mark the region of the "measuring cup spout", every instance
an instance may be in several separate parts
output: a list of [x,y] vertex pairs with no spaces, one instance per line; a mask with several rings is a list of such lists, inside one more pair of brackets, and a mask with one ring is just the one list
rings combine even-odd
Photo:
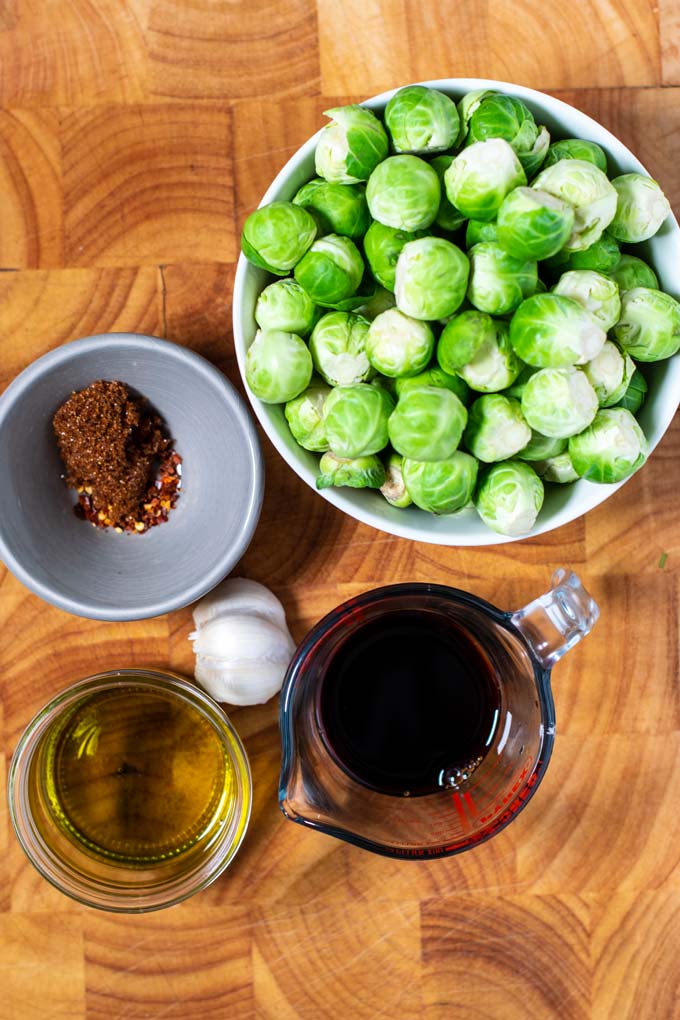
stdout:
[[535,656],[545,669],[550,670],[563,655],[592,630],[599,617],[599,608],[582,584],[578,576],[571,571],[560,568],[553,574],[552,589],[512,614],[511,621],[523,636]]

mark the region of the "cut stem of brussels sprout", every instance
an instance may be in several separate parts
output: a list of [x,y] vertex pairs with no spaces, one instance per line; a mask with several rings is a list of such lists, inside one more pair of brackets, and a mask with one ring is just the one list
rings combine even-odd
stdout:
[[369,178],[366,195],[371,216],[382,224],[407,231],[424,229],[434,222],[439,209],[441,194],[439,178],[435,170],[426,162],[418,157],[409,155],[396,155],[388,158],[378,165]]
[[580,432],[592,422],[598,410],[598,401],[596,393],[584,372],[573,367],[565,368],[546,368],[535,373],[526,383],[521,400],[522,413],[531,428],[545,436],[556,438],[567,438]]
[[615,215],[609,227],[609,231],[614,238],[625,243],[637,243],[648,239],[655,235],[670,213],[670,204],[657,182],[647,176],[637,173],[628,173],[612,179],[612,184],[617,193],[617,205]]
[[405,243],[399,256],[396,269],[395,292],[397,308],[405,314],[417,319],[436,320],[450,316],[459,308],[465,297],[470,267],[467,256],[454,244],[442,238],[434,237],[425,237]]
[[286,403],[284,413],[292,434],[298,444],[309,451],[324,452],[328,450],[328,442],[326,436],[323,414],[326,399],[331,390],[329,386],[319,382],[313,382],[302,394]]
[[373,373],[366,351],[366,342],[369,326],[368,320],[358,314],[336,311],[324,315],[315,326],[309,342],[309,346],[315,369],[330,386],[349,385],[368,380]]
[[613,330],[614,336],[621,347],[635,360],[645,362],[652,362],[665,359],[675,354],[680,348],[680,304],[671,296],[661,291],[642,287],[638,287],[623,292],[620,318]]
[[634,363],[628,354],[624,352],[613,342],[608,340],[603,347],[602,351],[590,362],[582,368],[588,378],[596,393],[601,407],[607,407],[615,405],[622,399],[626,392],[635,369]]
[[389,144],[387,135],[381,122],[370,110],[358,105],[351,105],[325,111],[325,115],[331,118],[331,123],[323,129],[315,153],[315,166],[317,175],[329,181],[350,184],[367,180],[373,170],[388,154]]
[[298,335],[278,330],[259,330],[247,352],[245,367],[246,382],[253,393],[265,403],[284,403],[296,397],[306,389],[312,377],[312,357],[306,344]]
[[478,310],[494,315],[505,315],[515,310],[525,298],[533,294],[537,283],[537,265],[535,261],[524,261],[513,257],[496,242],[481,242],[470,249],[468,254],[470,262],[470,276],[467,294],[468,299]]
[[364,271],[364,265],[361,255],[351,239],[338,235],[330,234],[316,240],[294,269],[294,277],[315,303],[324,306],[331,305],[354,295],[362,279]]
[[607,331],[618,321],[621,309],[621,304],[618,286],[611,278],[591,270],[570,270],[562,275],[553,289],[553,293],[571,298],[579,303],[602,330]]
[[608,408],[598,412],[590,426],[569,440],[569,456],[579,477],[598,483],[613,483],[621,481],[635,472],[645,462],[648,452],[648,445],[643,432],[633,415],[623,408]]
[[441,92],[423,86],[413,85],[398,90],[385,107],[385,123],[392,140],[394,151],[398,153],[424,154],[444,151],[453,147],[459,132],[459,116],[454,102]]
[[475,505],[479,515],[487,526],[498,533],[514,537],[528,533],[533,527],[543,504],[544,494],[543,483],[531,466],[521,460],[510,460],[493,465],[483,473],[475,498]]
[[344,486],[355,488],[371,488],[378,489],[385,483],[385,470],[383,464],[376,455],[366,456],[358,458],[340,458],[329,452],[322,456],[319,465],[320,473],[317,477],[316,482],[317,490],[333,486],[337,487]]
[[584,250],[597,241],[613,219],[616,212],[617,192],[603,171],[592,163],[581,159],[563,159],[541,171],[532,183],[531,187],[553,194],[574,208],[574,227],[564,249],[569,252]]
[[593,359],[601,350],[607,334],[580,304],[571,298],[552,293],[541,293],[529,297],[519,306],[510,323],[510,341],[516,353],[524,362],[535,367],[564,367],[577,364],[584,364]]
[[422,509],[438,515],[455,513],[468,505],[473,495],[477,478],[478,466],[475,458],[461,451],[456,451],[449,459],[432,462],[423,462],[404,458],[402,466],[403,478],[408,492],[414,504]]
[[383,375],[393,378],[415,375],[425,369],[429,363],[434,349],[434,335],[429,324],[424,321],[413,319],[395,308],[386,311],[377,316],[370,325],[366,342],[366,352],[372,366]]
[[534,462],[533,466],[541,478],[545,481],[560,484],[565,484],[577,481],[579,477],[572,464],[568,451],[564,451],[543,461]]
[[572,207],[557,197],[539,189],[519,186],[507,195],[498,211],[497,224],[498,244],[512,256],[521,261],[546,259],[561,250],[571,235],[574,223],[574,211]]
[[448,199],[465,217],[482,221],[494,220],[506,195],[516,187],[526,184],[526,175],[511,145],[502,139],[492,138],[485,141],[475,142],[461,151],[454,159],[445,173],[445,186]]
[[532,432],[522,413],[520,404],[517,400],[498,394],[489,394],[476,399],[470,408],[468,423],[464,435],[465,446],[477,459],[485,463],[491,463],[508,459],[514,456],[526,447],[531,438]]
[[259,295],[255,308],[255,318],[259,328],[267,330],[278,329],[305,337],[312,329],[317,319],[319,311],[309,296],[292,277],[276,281],[265,288]]
[[318,223],[320,235],[332,233],[354,238],[363,236],[369,227],[370,219],[363,185],[353,185],[343,184],[318,178],[309,182],[299,189],[292,201],[296,204],[302,206],[312,213]]
[[394,402],[386,390],[363,383],[350,386],[340,386],[332,389],[324,404],[324,420],[326,435],[331,452],[339,457],[352,459],[371,455],[384,449],[388,444],[388,419],[394,408]]
[[500,320],[493,320],[493,332],[478,349],[472,359],[465,365],[458,369],[458,373],[472,390],[484,393],[491,393],[506,389],[514,383],[524,367],[522,362],[515,353],[510,343],[508,324]]
[[441,387],[421,386],[408,389],[399,398],[395,409],[389,418],[388,429],[391,444],[398,453],[413,460],[426,461],[444,460],[452,456],[459,444],[467,421],[467,412],[464,405],[452,391]]
[[403,477],[402,468],[403,458],[400,454],[391,452],[385,466],[385,482],[380,488],[380,492],[391,505],[400,508],[406,508],[412,504],[412,500],[406,489]]
[[277,201],[255,210],[247,219],[244,226],[241,241],[242,250],[248,261],[277,275],[284,276],[298,263],[312,244],[317,233],[317,223],[308,211],[290,202]]

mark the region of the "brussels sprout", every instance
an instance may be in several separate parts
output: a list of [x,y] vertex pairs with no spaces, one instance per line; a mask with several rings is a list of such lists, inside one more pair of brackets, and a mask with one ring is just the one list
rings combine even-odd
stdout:
[[409,242],[403,247],[398,259],[396,270],[395,291],[397,308],[413,318],[427,320],[441,319],[453,314],[460,306],[465,296],[470,270],[470,264],[466,255],[455,245],[446,239],[435,237],[425,237]]
[[486,97],[496,95],[495,90],[483,89],[471,91],[465,94],[458,103],[457,106],[460,122],[460,127],[458,136],[454,147],[459,147],[465,139],[468,132],[470,119],[481,103]]
[[583,250],[595,243],[612,221],[616,211],[617,193],[604,172],[592,163],[578,159],[563,159],[542,170],[532,183],[533,188],[548,192],[563,200],[574,207],[574,226],[570,237],[564,246],[567,252]]
[[497,225],[498,243],[512,256],[523,261],[545,259],[556,254],[569,239],[574,225],[574,212],[571,206],[551,194],[530,187],[518,187],[507,195],[498,212]]
[[516,400],[497,393],[493,393],[477,398],[470,408],[468,423],[464,435],[464,442],[469,451],[480,461],[487,463],[505,460],[514,456],[530,442],[532,431],[522,415],[520,403]]
[[602,329],[608,331],[618,320],[621,308],[618,285],[609,277],[591,270],[570,270],[562,275],[553,289],[553,293],[571,298],[579,303]]
[[356,313],[361,315],[371,321],[384,311],[389,309],[395,307],[395,300],[394,293],[381,286],[376,286],[375,291],[362,305],[356,308]]
[[550,142],[550,137],[546,128],[537,126],[531,112],[525,104],[517,98],[501,94],[496,94],[483,99],[471,116],[467,138],[467,144],[490,139],[503,139],[512,145],[519,158],[527,177],[532,177],[538,170],[546,156]]
[[327,397],[331,390],[326,384],[313,382],[301,395],[286,403],[284,412],[291,432],[298,444],[309,451],[323,452],[328,450],[328,445],[323,418],[324,405]]
[[380,491],[389,504],[398,508],[404,508],[412,505],[412,500],[407,491],[404,483],[402,470],[403,456],[391,451],[385,463],[385,481],[380,487]]
[[293,199],[294,203],[303,207],[312,213],[319,226],[319,234],[331,233],[355,238],[365,235],[370,223],[370,218],[363,185],[346,185],[318,178],[302,186]]
[[591,270],[609,275],[618,264],[621,257],[621,253],[618,242],[605,230],[601,237],[586,249],[569,253],[565,253],[565,257],[560,266],[561,271],[578,270]]
[[569,455],[575,470],[580,477],[597,483],[612,483],[621,481],[631,475],[645,462],[648,452],[648,445],[645,435],[633,415],[623,408],[600,409],[589,427],[569,440]]
[[519,306],[510,323],[510,341],[517,355],[525,362],[535,367],[562,367],[575,364],[584,364],[596,356],[602,348],[606,337],[605,333],[579,303],[571,298],[552,293],[541,293],[528,298]]
[[295,267],[294,274],[296,280],[317,304],[328,306],[354,295],[362,279],[364,268],[363,260],[356,246],[349,238],[334,234],[329,234],[315,241],[309,250]]
[[324,419],[328,443],[331,451],[338,457],[351,459],[368,456],[383,450],[388,443],[388,419],[394,407],[394,402],[386,390],[362,383],[349,386],[338,386],[327,396],[324,408]]
[[405,244],[420,237],[427,236],[427,231],[420,230],[411,232],[402,230],[373,221],[370,226],[364,238],[364,251],[372,273],[379,282],[389,291],[394,291],[398,258]]
[[446,192],[449,201],[466,217],[483,221],[494,220],[506,195],[515,187],[526,184],[526,175],[514,151],[507,141],[495,138],[474,143],[460,152],[453,160],[444,176]]
[[320,473],[316,480],[317,490],[333,486],[346,486],[354,488],[379,488],[385,483],[385,470],[383,464],[376,455],[366,456],[358,458],[340,458],[327,451],[321,458],[319,463]]
[[401,88],[387,103],[384,116],[386,126],[391,137],[395,152],[423,154],[443,151],[453,147],[459,132],[460,122],[455,103],[447,96],[436,90],[418,85]]
[[435,461],[448,459],[457,449],[467,421],[467,412],[464,405],[452,391],[441,387],[421,386],[408,389],[399,399],[397,405],[390,417],[388,427],[390,441],[395,450],[404,456],[417,461]]
[[373,373],[366,351],[369,321],[357,314],[335,311],[324,315],[315,326],[309,342],[309,346],[315,369],[330,386],[349,385],[367,380]]
[[467,294],[468,300],[479,310],[490,314],[503,315],[514,311],[526,297],[534,293],[537,281],[537,266],[535,261],[527,261],[515,258],[504,250],[499,244],[492,242],[481,242],[469,250],[470,276]]
[[661,360],[670,357],[680,349],[680,304],[671,296],[659,290],[641,287],[636,287],[623,293],[620,319],[613,329],[614,336],[622,348],[636,361],[649,362]]
[[457,370],[457,374],[465,381],[472,390],[487,393],[506,389],[514,383],[524,366],[513,350],[509,338],[509,328],[506,322],[493,320],[493,335],[488,337],[468,363]]
[[[531,438],[526,446],[517,453],[517,458],[528,462],[544,462],[560,455],[567,449],[567,438],[558,438],[545,436],[536,431],[532,430]],[[543,477],[542,471],[534,463],[535,469]]]
[[533,464],[535,469],[541,478],[545,481],[561,484],[571,483],[578,480],[579,477],[573,466],[567,450],[559,454]]
[[395,380],[395,387],[396,393],[399,398],[410,389],[421,386],[434,386],[444,388],[454,393],[463,404],[467,405],[470,401],[470,390],[467,384],[459,376],[450,374],[435,365],[412,377],[402,377]]
[[644,402],[646,397],[648,386],[645,378],[640,370],[636,368],[630,380],[627,390],[616,406],[624,408],[634,414],[638,413]]
[[389,377],[412,376],[422,371],[429,364],[434,348],[434,335],[428,323],[413,319],[395,308],[386,311],[377,316],[370,325],[366,345],[366,351],[371,365],[380,373]]
[[536,373],[537,369],[532,366],[524,365],[520,373],[512,384],[504,389],[504,395],[514,397],[521,400],[524,389],[530,377]]
[[387,158],[377,166],[369,178],[366,195],[370,212],[374,219],[385,225],[408,231],[414,231],[428,227],[434,221],[439,209],[441,190],[437,172],[426,162],[418,157],[410,155],[399,155]]
[[481,242],[497,242],[498,238],[497,221],[486,222],[472,219],[468,221],[466,232],[466,247],[468,249]]
[[317,233],[317,223],[308,211],[290,202],[278,201],[257,209],[247,218],[242,232],[241,247],[244,255],[251,263],[277,275],[284,276],[298,263],[312,244]]
[[658,231],[670,212],[670,203],[657,183],[650,177],[637,173],[627,173],[612,179],[612,184],[618,196],[615,216],[609,226],[609,231],[614,238],[624,243],[636,243],[649,239]]
[[325,111],[325,116],[331,117],[331,123],[322,130],[315,154],[315,166],[317,175],[329,181],[350,184],[367,180],[376,166],[387,157],[389,148],[388,138],[382,123],[370,110],[358,105],[351,105]]
[[466,222],[466,218],[454,207],[446,196],[444,175],[453,160],[453,155],[441,155],[431,159],[430,164],[435,170],[440,181],[441,195],[439,207],[434,223],[444,231],[452,232],[457,230]]
[[309,296],[299,284],[292,278],[278,280],[264,288],[257,300],[255,310],[255,318],[259,328],[267,330],[278,329],[304,337],[310,332],[318,318],[319,311]]
[[528,533],[533,527],[543,504],[544,494],[543,484],[537,474],[527,463],[517,460],[510,460],[492,465],[483,475],[475,497],[475,505],[478,513],[486,525],[496,532],[513,537]]
[[658,279],[654,271],[640,258],[627,254],[621,254],[617,265],[607,273],[618,284],[621,295],[625,291],[640,287],[656,290],[660,290]]
[[478,464],[473,456],[458,450],[449,459],[432,462],[425,462],[404,458],[402,466],[403,476],[406,488],[414,504],[422,509],[438,515],[451,514],[463,509],[472,499],[477,478]]
[[327,303],[323,305],[321,311],[330,308],[341,311],[351,312],[355,312],[373,299],[377,293],[378,285],[368,268],[364,266],[364,271],[359,285],[354,293],[347,298]]
[[599,354],[582,368],[588,378],[596,393],[601,407],[608,407],[618,404],[626,392],[635,369],[634,363],[628,354],[621,351],[619,347],[611,341],[607,340]]
[[296,334],[279,330],[258,330],[246,356],[245,371],[246,381],[253,394],[266,403],[284,403],[296,397],[306,389],[310,382],[312,374],[312,358],[306,343]]
[[468,310],[455,315],[444,327],[437,346],[437,359],[442,369],[451,375],[469,364],[482,348],[496,343],[496,323],[488,314],[474,310]]
[[521,408],[524,416],[531,428],[545,436],[556,438],[567,438],[581,431],[591,423],[598,411],[598,401],[596,393],[584,372],[573,367],[563,368],[548,368],[538,371],[527,381],[521,400]]
[[607,174],[607,160],[604,150],[596,143],[586,140],[572,138],[558,141],[551,144],[548,149],[544,164],[544,169],[564,159],[576,159],[593,163],[603,172]]

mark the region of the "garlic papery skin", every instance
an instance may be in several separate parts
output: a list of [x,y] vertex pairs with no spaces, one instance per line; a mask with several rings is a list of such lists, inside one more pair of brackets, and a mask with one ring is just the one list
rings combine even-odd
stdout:
[[280,690],[289,663],[295,650],[295,644],[287,628],[283,606],[268,589],[256,582],[241,578],[229,578],[195,606],[193,613],[196,629],[189,635],[196,657],[195,678],[215,700],[234,705],[251,705],[265,702]]

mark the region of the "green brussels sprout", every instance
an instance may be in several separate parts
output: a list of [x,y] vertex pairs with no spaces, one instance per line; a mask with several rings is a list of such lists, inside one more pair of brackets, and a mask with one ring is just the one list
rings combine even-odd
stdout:
[[318,178],[307,183],[300,188],[293,199],[294,204],[300,205],[312,213],[319,226],[319,234],[336,234],[354,238],[363,236],[369,227],[370,221],[364,186],[343,184]]
[[568,438],[580,432],[592,422],[598,410],[598,399],[594,389],[584,372],[573,367],[561,368],[545,368],[535,373],[527,382],[521,398],[522,413],[531,428],[545,436],[556,438]]
[[294,269],[294,275],[296,280],[317,304],[328,306],[354,295],[361,282],[364,271],[364,264],[359,252],[355,245],[349,238],[334,234],[330,234],[316,240]]
[[436,461],[450,458],[459,445],[467,420],[467,412],[464,405],[452,391],[441,387],[422,386],[409,389],[401,396],[389,419],[388,430],[391,444],[397,452],[411,459],[421,461]]
[[340,458],[329,452],[325,452],[321,458],[319,465],[320,473],[316,480],[317,490],[333,486],[346,486],[354,488],[371,488],[378,489],[385,483],[385,469],[379,458],[375,455],[366,456],[358,458]]
[[578,480],[579,477],[573,466],[567,450],[559,454],[538,462],[534,462],[533,466],[541,478],[545,481],[561,484],[571,483]]
[[284,413],[291,432],[298,444],[307,450],[319,452],[324,452],[328,450],[328,444],[323,417],[324,406],[327,396],[331,391],[330,387],[321,382],[312,382],[309,387],[300,395],[286,403]]
[[391,505],[400,508],[404,508],[412,505],[412,500],[406,489],[402,471],[403,457],[397,453],[391,451],[385,465],[385,481],[380,488],[380,492]]
[[367,299],[361,306],[357,307],[356,312],[371,321],[384,311],[389,309],[395,307],[395,298],[394,293],[381,286],[376,286],[374,294]]
[[324,420],[329,448],[337,457],[354,459],[377,453],[388,445],[388,419],[394,408],[394,402],[385,389],[362,383],[349,386],[336,386],[327,397],[324,407]]
[[327,308],[341,311],[352,312],[356,312],[367,303],[371,301],[377,293],[378,285],[367,267],[364,267],[364,271],[359,285],[354,293],[347,298],[328,303],[322,306],[321,312]]
[[366,351],[369,321],[357,314],[335,311],[324,315],[315,326],[309,342],[309,347],[315,369],[330,386],[349,385],[368,380],[373,373]]
[[532,183],[532,187],[552,194],[574,207],[575,214],[573,231],[565,246],[567,252],[584,250],[596,242],[613,219],[616,211],[617,192],[603,171],[590,162],[578,159],[563,159],[542,170]]
[[457,230],[466,222],[466,218],[453,206],[447,197],[445,187],[445,173],[453,159],[453,155],[440,155],[430,160],[430,164],[435,170],[440,181],[441,195],[439,207],[434,223],[444,231],[453,232]]
[[257,300],[255,310],[255,319],[260,328],[266,330],[278,329],[305,337],[312,329],[318,317],[319,311],[305,290],[292,277],[278,280],[263,289]]
[[437,173],[424,159],[410,155],[396,155],[388,158],[378,165],[369,178],[366,195],[371,216],[382,224],[406,231],[413,231],[425,228],[434,222],[440,206],[441,190]]
[[645,175],[637,173],[627,173],[611,179],[618,196],[615,215],[608,228],[612,236],[621,242],[636,243],[649,239],[656,234],[670,212],[670,204],[656,181]]
[[483,342],[469,361],[457,369],[457,373],[473,391],[485,393],[495,393],[512,385],[524,367],[522,362],[516,355],[510,343],[508,323],[498,320],[491,320],[491,328],[486,334]]
[[569,455],[575,470],[580,477],[596,483],[613,483],[621,481],[634,473],[645,462],[648,452],[647,440],[635,417],[624,408],[607,408],[599,411],[590,426],[569,440]]
[[456,148],[460,146],[466,138],[469,128],[470,119],[484,99],[497,94],[495,90],[483,89],[471,91],[465,94],[458,103],[457,107],[460,123],[459,133],[454,146]]
[[548,149],[544,164],[544,169],[564,159],[576,159],[592,163],[606,174],[608,169],[606,156],[604,150],[597,144],[591,141],[581,139],[571,138],[558,141],[551,144]]
[[394,307],[377,316],[370,325],[366,345],[366,351],[371,365],[383,375],[393,378],[416,375],[428,366],[434,349],[434,335],[430,326],[427,322],[411,318]]
[[660,290],[658,279],[653,269],[640,258],[625,253],[621,254],[617,265],[607,273],[618,284],[621,295],[625,291],[640,287],[656,290]]
[[579,303],[571,298],[552,293],[543,293],[529,297],[519,306],[510,323],[510,341],[516,353],[524,362],[535,367],[564,367],[575,364],[584,364],[596,356],[602,348],[606,337],[605,333]]
[[536,465],[537,462],[544,462],[560,455],[567,449],[567,439],[545,436],[532,429],[531,438],[526,446],[516,454],[518,459],[534,463],[535,468],[541,477],[544,477]]
[[444,388],[454,393],[465,406],[470,402],[470,390],[467,384],[459,376],[447,373],[438,366],[433,366],[414,376],[396,378],[395,383],[395,390],[398,398],[414,387],[425,386],[434,386]]
[[483,475],[475,497],[475,504],[478,514],[487,526],[498,533],[514,537],[528,533],[533,527],[543,504],[544,494],[543,483],[535,471],[526,463],[516,459],[493,464]]
[[377,280],[389,291],[394,291],[395,287],[397,261],[402,249],[406,243],[427,235],[427,231],[420,230],[411,232],[384,225],[376,220],[372,222],[364,238],[364,251],[372,273]]
[[482,348],[496,343],[497,333],[497,325],[489,314],[473,310],[467,310],[456,315],[447,322],[440,336],[437,347],[437,359],[442,369],[449,374],[454,374],[471,362]]
[[440,237],[424,237],[405,244],[399,256],[396,269],[395,292],[397,308],[413,318],[427,320],[441,319],[453,314],[464,300],[470,271],[470,264],[466,255],[454,244]]
[[302,258],[312,244],[317,234],[317,223],[308,211],[290,202],[277,201],[257,209],[247,218],[242,232],[241,247],[244,255],[252,264],[280,276],[285,276]]
[[459,133],[460,121],[455,103],[447,96],[437,90],[418,85],[412,85],[398,90],[386,105],[384,119],[396,153],[408,153],[423,154],[443,151],[453,147]]
[[514,258],[498,244],[493,242],[481,242],[469,250],[470,277],[467,293],[468,300],[480,311],[495,315],[503,315],[514,311],[524,299],[534,293],[537,281],[537,262]]
[[623,352],[614,342],[607,340],[599,354],[591,361],[583,366],[583,370],[597,394],[599,405],[605,407],[617,405],[626,393],[635,369],[635,364],[627,353]]
[[467,218],[488,221],[494,220],[506,195],[516,187],[526,184],[526,176],[515,152],[506,140],[494,138],[475,143],[464,149],[454,158],[444,175],[446,194],[450,202]]
[[455,513],[468,505],[473,495],[477,478],[478,464],[475,458],[464,452],[457,450],[451,457],[445,460],[425,462],[404,458],[402,466],[403,477],[407,491],[415,505],[422,509],[438,515]]
[[504,395],[514,397],[521,400],[524,389],[530,377],[536,373],[537,369],[534,366],[524,365],[516,379],[510,386],[504,389]]
[[530,110],[520,99],[502,94],[496,94],[483,99],[471,116],[466,144],[493,139],[503,139],[509,143],[516,152],[528,178],[532,177],[539,169],[545,158],[550,142],[550,136],[546,128],[537,126]]
[[641,408],[645,400],[648,388],[646,380],[642,373],[639,369],[635,368],[630,380],[627,390],[619,402],[615,405],[627,409],[633,414],[637,414]]
[[669,295],[659,290],[641,287],[636,287],[624,292],[622,296],[620,317],[613,329],[614,337],[622,348],[635,360],[645,362],[659,361],[672,356],[680,349],[680,303]]
[[498,242],[498,233],[496,220],[488,222],[472,219],[468,221],[466,232],[466,248],[469,249],[481,242]]
[[480,396],[470,407],[468,422],[464,435],[464,442],[467,448],[478,460],[488,463],[509,459],[519,453],[530,442],[532,431],[522,415],[520,403],[516,400],[497,393]]
[[574,211],[572,207],[553,195],[531,187],[518,187],[507,195],[498,211],[497,226],[498,243],[512,256],[522,261],[546,259],[560,251],[571,235],[574,223]]
[[618,242],[605,230],[601,237],[586,249],[565,254],[564,259],[559,267],[561,271],[578,270],[591,270],[609,275],[618,264],[621,257],[621,253]]
[[312,358],[306,343],[296,334],[279,330],[258,330],[246,356],[245,371],[246,381],[251,391],[261,400],[266,403],[285,403],[296,397],[306,389],[310,382],[312,374]]
[[317,175],[327,180],[344,184],[350,184],[368,180],[369,176],[378,164],[388,156],[389,142],[383,125],[371,111],[359,105],[350,105],[325,111],[331,122],[322,130],[315,154],[315,166]]
[[621,309],[621,303],[618,286],[610,277],[591,270],[570,270],[562,275],[553,289],[553,293],[573,299],[584,309],[603,330],[607,331],[618,321]]

